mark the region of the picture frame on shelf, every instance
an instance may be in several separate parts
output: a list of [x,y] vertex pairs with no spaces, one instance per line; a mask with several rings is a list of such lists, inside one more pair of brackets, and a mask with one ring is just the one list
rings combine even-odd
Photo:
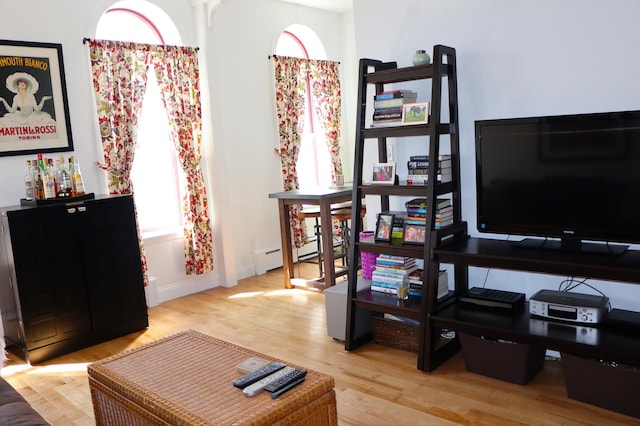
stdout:
[[427,124],[429,117],[429,102],[422,102],[418,103],[414,103],[404,104],[402,110],[402,118],[401,120],[403,125]]
[[374,163],[372,166],[372,178],[371,183],[377,185],[395,185],[396,169],[396,163],[389,162],[391,163]]
[[426,237],[426,226],[424,225],[405,223],[403,230],[403,244],[411,244],[424,245]]
[[380,213],[377,218],[375,237],[375,241],[390,242],[392,238],[392,230],[394,218],[394,214]]
[[0,156],[9,156],[42,153],[73,151],[73,146],[61,44],[0,40],[0,116]]

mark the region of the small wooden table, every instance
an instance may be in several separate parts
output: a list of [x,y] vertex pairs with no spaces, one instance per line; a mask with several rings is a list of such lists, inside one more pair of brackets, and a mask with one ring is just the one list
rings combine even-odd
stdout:
[[322,248],[323,252],[324,275],[323,280],[314,280],[306,285],[322,289],[335,285],[336,276],[332,226],[325,226],[332,222],[331,205],[352,200],[352,186],[345,186],[337,188],[319,188],[312,190],[294,190],[269,194],[269,198],[274,198],[278,200],[280,223],[285,288],[293,288],[294,268],[292,248],[292,239],[290,221],[289,206],[297,204],[318,205],[320,210]]
[[[90,364],[87,368],[96,424],[108,426],[186,425],[193,426],[216,425],[316,425],[320,426],[337,425],[336,400],[333,377],[272,358],[192,330],[187,330]],[[244,374],[236,369],[238,364],[252,357],[258,357],[271,362],[280,361],[292,367],[308,370],[304,382],[275,399],[266,391],[252,397],[246,397],[241,390],[231,385],[234,379]]]

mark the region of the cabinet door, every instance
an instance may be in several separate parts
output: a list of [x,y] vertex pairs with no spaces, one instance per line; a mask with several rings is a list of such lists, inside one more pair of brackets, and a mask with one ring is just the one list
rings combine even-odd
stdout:
[[98,200],[85,204],[85,209],[77,213],[77,222],[81,245],[94,333],[99,340],[139,330],[147,326],[147,311],[141,262],[132,197],[127,196]]
[[12,212],[9,217],[9,224],[18,294],[18,304],[21,311],[27,351],[91,332],[91,325],[83,267],[78,261],[77,237],[72,216],[68,214],[65,206],[54,206],[45,208],[31,209]]

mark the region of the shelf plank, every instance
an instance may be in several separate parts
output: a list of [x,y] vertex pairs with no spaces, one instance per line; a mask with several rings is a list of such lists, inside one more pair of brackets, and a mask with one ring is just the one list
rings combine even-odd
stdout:
[[470,238],[465,240],[436,249],[434,253],[435,257],[439,262],[491,268],[495,268],[552,274],[566,275],[625,282],[638,283],[640,259],[640,251],[634,250],[628,250],[619,256],[612,255],[608,256],[604,255],[531,248],[514,247],[512,241],[476,238]]
[[637,337],[640,327],[637,331],[620,329],[602,324],[596,327],[580,324],[575,324],[533,317],[529,313],[527,304],[523,310],[514,314],[500,313],[495,310],[476,309],[457,303],[445,307],[431,316],[430,321],[433,326],[453,329],[471,334],[541,346],[549,349],[633,365],[640,365],[640,341]]

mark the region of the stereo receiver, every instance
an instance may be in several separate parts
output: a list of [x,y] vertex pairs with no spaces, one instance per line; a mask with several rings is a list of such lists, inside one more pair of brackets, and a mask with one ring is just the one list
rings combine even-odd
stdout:
[[552,290],[541,290],[530,297],[529,308],[530,314],[541,317],[579,323],[585,323],[596,324],[601,322],[606,314],[609,310],[610,306],[608,297],[600,295],[592,295],[569,292],[556,291]]

